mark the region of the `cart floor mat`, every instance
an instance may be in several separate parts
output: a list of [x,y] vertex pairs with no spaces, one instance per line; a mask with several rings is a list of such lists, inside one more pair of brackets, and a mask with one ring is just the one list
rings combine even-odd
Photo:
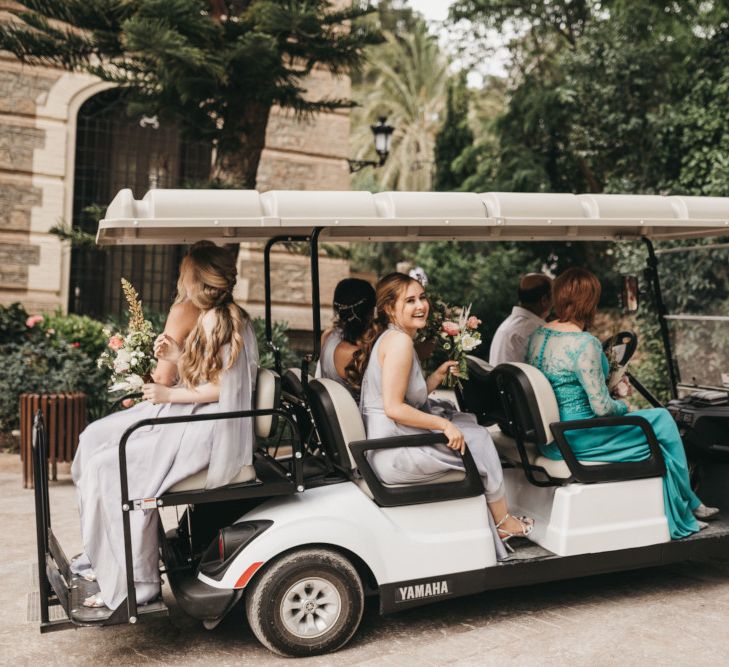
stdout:
[[514,553],[509,553],[507,558],[500,563],[506,565],[518,561],[543,559],[555,556],[554,553],[546,549],[524,537],[517,537],[512,539],[509,543],[514,549]]

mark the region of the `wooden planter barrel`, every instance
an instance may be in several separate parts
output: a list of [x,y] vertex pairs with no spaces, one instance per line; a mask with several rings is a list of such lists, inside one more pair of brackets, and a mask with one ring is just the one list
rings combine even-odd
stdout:
[[51,469],[51,479],[57,480],[57,461],[72,462],[78,443],[79,435],[86,425],[86,394],[79,392],[54,394],[20,394],[20,406],[21,458],[23,465],[23,484],[25,488],[33,488],[32,439],[32,427],[35,414],[39,409],[43,417],[46,431],[48,456]]

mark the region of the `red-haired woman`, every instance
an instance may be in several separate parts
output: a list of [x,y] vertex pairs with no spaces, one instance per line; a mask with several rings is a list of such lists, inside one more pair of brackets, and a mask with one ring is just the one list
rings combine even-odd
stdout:
[[[596,276],[585,269],[571,267],[554,280],[552,292],[555,320],[537,329],[529,340],[526,361],[540,369],[546,376],[554,389],[562,421],[625,414],[629,411],[626,403],[611,397],[606,384],[608,363],[599,340],[587,331],[594,319],[601,292],[601,286]],[[648,420],[656,434],[666,463],[666,473],[663,482],[665,508],[671,537],[676,539],[690,535],[706,525],[696,519],[709,518],[719,511],[715,508],[706,508],[691,489],[685,452],[676,424],[666,409],[656,408],[632,413]],[[639,461],[649,457],[649,449],[641,430],[633,425],[574,431],[566,437],[578,459],[590,461]],[[542,449],[546,457],[557,460],[562,458],[555,444],[551,443]]]
[[510,537],[528,535],[532,529],[532,521],[523,517],[513,517],[508,513],[500,461],[488,431],[479,425],[473,415],[440,409],[438,415],[428,401],[428,396],[458,364],[453,361],[446,362],[425,379],[414,346],[414,337],[426,324],[430,306],[422,286],[417,280],[401,273],[392,273],[380,280],[376,288],[377,315],[360,340],[352,362],[347,369],[347,377],[354,386],[361,389],[360,407],[369,439],[442,431],[448,440],[447,445],[377,450],[369,454],[370,463],[380,479],[387,484],[401,484],[435,480],[452,470],[464,470],[462,459],[457,451],[464,452],[467,445],[483,480],[486,498],[491,517],[497,557],[502,558],[506,554],[501,542],[508,543]]

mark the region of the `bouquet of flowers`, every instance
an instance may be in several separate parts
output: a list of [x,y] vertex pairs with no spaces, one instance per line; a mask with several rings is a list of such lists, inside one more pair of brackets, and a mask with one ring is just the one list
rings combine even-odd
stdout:
[[[457,387],[462,388],[462,380],[468,380],[468,372],[466,359],[467,353],[472,351],[481,344],[481,336],[477,329],[481,322],[476,316],[470,314],[471,305],[460,309],[457,319],[447,319],[442,322],[438,341],[440,347],[445,353],[448,359],[458,361],[458,375],[448,374],[444,381],[444,385],[449,388]],[[454,313],[454,309],[450,309],[450,313]]]
[[98,366],[112,371],[110,388],[109,393],[140,391],[144,383],[151,382],[151,375],[156,366],[157,362],[153,354],[153,344],[156,337],[151,322],[145,320],[141,302],[137,290],[123,277],[121,281],[123,293],[128,304],[129,320],[126,334],[107,331],[108,337],[107,349],[102,353],[97,362]]

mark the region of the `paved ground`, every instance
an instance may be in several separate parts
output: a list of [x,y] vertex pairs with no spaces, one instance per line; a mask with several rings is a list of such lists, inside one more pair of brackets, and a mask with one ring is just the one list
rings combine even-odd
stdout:
[[[310,665],[393,665],[574,664],[604,665],[647,664],[725,665],[729,660],[729,565],[715,563],[691,564],[597,577],[479,595],[434,605],[388,617],[380,617],[375,604],[369,604],[360,630],[349,647],[331,657],[307,659]],[[214,631],[207,631],[172,606],[170,618],[148,621],[137,626],[64,631],[40,636],[36,623],[28,621],[28,594],[35,555],[35,539],[32,491],[21,489],[21,474],[16,455],[0,454],[0,572],[4,584],[0,596],[0,665],[122,665],[265,665],[292,664],[270,654],[255,641],[238,609]],[[54,525],[68,554],[80,546],[73,490],[66,476],[51,488]]]

